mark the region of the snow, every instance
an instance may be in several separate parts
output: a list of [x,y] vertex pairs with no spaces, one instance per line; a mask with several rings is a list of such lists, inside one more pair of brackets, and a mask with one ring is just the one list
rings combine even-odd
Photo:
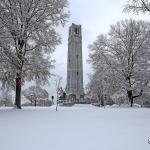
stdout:
[[56,113],[55,106],[44,108],[36,107],[38,108],[28,107],[21,109],[23,110],[18,110],[10,108],[0,108],[0,150],[150,150],[150,144],[148,144],[148,140],[150,137],[150,109],[146,108],[100,108],[89,105],[78,105],[71,107],[59,107],[59,109]]

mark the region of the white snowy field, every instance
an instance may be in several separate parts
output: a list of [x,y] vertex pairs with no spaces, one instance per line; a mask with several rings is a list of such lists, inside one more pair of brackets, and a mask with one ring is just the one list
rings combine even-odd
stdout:
[[150,150],[150,144],[148,144],[148,138],[150,138],[150,109],[144,108],[100,108],[88,105],[77,105],[72,107],[60,107],[58,112],[55,111],[55,107],[45,108],[23,108],[22,110],[10,109],[4,109],[0,108],[0,150]]

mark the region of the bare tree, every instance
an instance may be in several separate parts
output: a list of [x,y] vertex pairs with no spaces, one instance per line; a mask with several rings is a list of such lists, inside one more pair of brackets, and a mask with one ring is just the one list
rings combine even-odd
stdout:
[[54,78],[55,82],[56,92],[57,96],[56,107],[56,112],[58,110],[59,98],[59,92],[61,91],[61,87],[62,77],[58,75],[55,75],[55,80]]
[[[90,81],[87,86],[88,88],[88,93],[89,93],[91,98],[97,101],[102,106],[103,106],[109,102],[107,101],[111,101],[110,100],[108,97],[111,97],[115,92],[119,90],[117,82],[117,77],[113,73],[112,69],[101,62],[100,64],[94,65],[93,64],[93,69],[94,73],[92,74],[90,74]],[[92,61],[93,60],[89,59],[89,62],[92,63]],[[104,98],[106,97],[109,99]]]
[[23,91],[23,95],[32,103],[30,104],[34,104],[34,106],[37,106],[37,102],[41,101],[39,100],[47,101],[49,97],[49,96],[48,92],[44,89],[43,89],[39,86],[35,85],[37,86],[32,86],[27,89]]
[[100,35],[97,40],[93,44],[89,46],[90,50],[91,50],[90,59],[93,65],[100,69],[99,66],[100,63],[104,63],[108,68],[108,65],[110,69],[116,77],[116,82],[120,88],[126,90],[128,97],[129,101],[132,107],[134,99],[142,95],[144,89],[147,85],[149,81],[150,77],[150,70],[149,66],[150,50],[149,51],[150,43],[150,25],[148,22],[140,21],[136,21],[129,19],[131,20],[126,20],[118,22],[116,24],[111,26],[110,32],[106,35]]
[[60,44],[60,38],[58,34],[55,30],[57,26],[61,24],[64,25],[68,17],[68,12],[67,10],[68,4],[67,0],[53,0],[55,1],[49,0],[14,0],[16,1],[8,0],[1,0],[0,3],[0,58],[1,56],[0,65],[1,63],[0,72],[0,78],[3,82],[8,84],[14,87],[16,92],[15,100],[15,104],[17,108],[21,108],[21,91],[22,83],[26,80],[32,80],[37,79],[42,82],[46,82],[48,78],[51,74],[50,73],[50,69],[52,68],[54,60],[52,58],[50,54],[55,50],[56,45]]

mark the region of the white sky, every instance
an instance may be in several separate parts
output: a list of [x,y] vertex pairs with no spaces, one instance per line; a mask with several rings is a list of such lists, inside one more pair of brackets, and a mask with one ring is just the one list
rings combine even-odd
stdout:
[[[61,75],[63,78],[63,83],[62,85],[64,89],[66,85],[67,67],[67,62],[68,40],[68,30],[69,26],[73,23],[82,25],[82,39],[83,59],[83,63],[84,87],[88,82],[88,75],[86,75],[92,71],[89,64],[85,61],[88,59],[89,50],[88,49],[88,45],[93,43],[96,39],[99,34],[108,32],[111,24],[115,24],[118,21],[125,19],[133,18],[134,19],[141,19],[148,20],[149,16],[144,15],[144,16],[140,15],[138,16],[131,14],[133,13],[127,14],[123,13],[122,11],[125,4],[127,0],[69,0],[70,4],[69,8],[71,15],[69,21],[64,28],[60,27],[58,30],[62,38],[62,44],[58,46],[57,47],[55,53],[53,54],[56,61],[55,66],[55,70],[54,68],[52,72],[56,74]],[[46,86],[46,88],[50,95],[50,96],[54,94],[55,90],[55,87],[54,82],[52,79],[51,84],[52,85]]]

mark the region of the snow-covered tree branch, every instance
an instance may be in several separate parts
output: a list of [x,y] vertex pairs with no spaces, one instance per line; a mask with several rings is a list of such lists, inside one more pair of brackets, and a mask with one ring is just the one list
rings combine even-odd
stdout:
[[127,12],[133,12],[137,14],[140,12],[144,13],[148,12],[146,13],[150,13],[150,1],[148,0],[128,0],[125,6],[124,5],[124,10],[122,11]]

